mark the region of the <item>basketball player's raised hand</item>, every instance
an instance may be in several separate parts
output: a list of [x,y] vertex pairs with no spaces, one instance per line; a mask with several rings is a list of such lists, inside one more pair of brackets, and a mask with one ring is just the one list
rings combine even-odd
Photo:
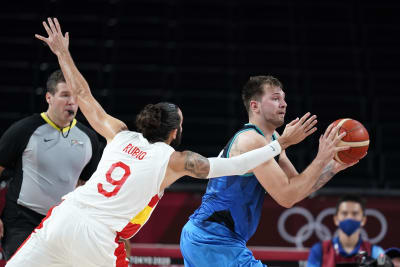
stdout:
[[[342,138],[346,135],[346,132],[341,133],[343,134],[338,135],[339,127],[332,124],[326,129],[325,134],[320,136],[319,143],[319,147],[318,152],[316,158],[327,164],[331,161],[336,153],[340,151],[346,150],[350,148],[349,146],[337,146],[337,145]],[[349,167],[350,166],[342,166],[342,169]],[[340,166],[335,166],[338,167]]]
[[286,125],[284,131],[281,136],[281,138],[284,138],[286,143],[282,149],[284,149],[289,146],[300,142],[313,133],[318,129],[315,126],[317,122],[316,118],[318,117],[315,115],[311,115],[308,111],[301,119],[297,118]]
[[48,45],[53,53],[58,56],[64,53],[68,52],[69,40],[69,34],[68,32],[63,36],[60,25],[57,19],[57,18],[52,19],[48,18],[47,24],[44,20],[43,25],[48,35],[48,37],[46,38],[40,35],[36,34],[35,35],[36,38],[43,41],[44,42]]

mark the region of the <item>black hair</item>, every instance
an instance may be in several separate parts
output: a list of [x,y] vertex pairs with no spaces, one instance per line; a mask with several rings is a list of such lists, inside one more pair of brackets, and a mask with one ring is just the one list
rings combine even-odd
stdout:
[[150,104],[146,105],[142,111],[137,115],[136,120],[136,126],[139,132],[141,132],[146,139],[151,143],[158,142],[163,142],[167,140],[168,136],[171,131],[176,129],[180,129],[181,119],[178,112],[179,108],[174,104],[166,102],[162,102],[155,104]]
[[361,197],[357,195],[345,195],[341,197],[340,197],[338,201],[337,201],[335,214],[338,214],[339,208],[340,205],[344,202],[352,202],[359,203],[361,207],[364,216],[365,214],[365,212],[366,200]]

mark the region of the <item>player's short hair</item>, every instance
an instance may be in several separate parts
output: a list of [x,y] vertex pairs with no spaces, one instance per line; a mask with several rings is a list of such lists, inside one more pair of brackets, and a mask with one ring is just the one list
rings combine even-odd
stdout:
[[166,102],[161,102],[156,104],[150,104],[146,105],[142,111],[137,115],[136,120],[136,126],[139,132],[141,132],[146,139],[151,143],[158,142],[163,142],[167,140],[169,133],[173,130],[180,128],[181,117],[179,115],[178,111],[178,107],[174,104]]
[[264,92],[263,87],[264,85],[268,85],[274,87],[278,87],[282,88],[282,84],[277,78],[267,75],[269,76],[253,76],[249,78],[249,79],[244,86],[242,90],[242,99],[245,107],[248,113],[249,113],[250,109],[250,101],[253,100],[260,100],[260,99]]
[[47,92],[51,93],[53,96],[57,91],[57,87],[56,89],[57,84],[63,82],[65,83],[66,81],[63,74],[61,70],[60,69],[55,71],[49,76],[49,77],[46,84]]
[[363,198],[357,195],[345,195],[341,197],[340,197],[338,201],[337,201],[335,214],[337,215],[339,210],[339,206],[344,202],[352,202],[359,203],[361,207],[364,216],[365,214],[366,200]]

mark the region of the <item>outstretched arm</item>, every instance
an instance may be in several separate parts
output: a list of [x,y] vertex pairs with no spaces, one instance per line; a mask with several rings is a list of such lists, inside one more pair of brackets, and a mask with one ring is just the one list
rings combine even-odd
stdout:
[[163,183],[161,184],[160,191],[162,191],[182,176],[187,175],[195,178],[206,179],[216,177],[235,175],[241,175],[278,155],[281,151],[281,145],[277,140],[267,145],[257,149],[232,158],[207,158],[195,152],[189,151],[180,152],[176,151],[171,155]]
[[317,156],[307,168],[301,173],[289,178],[275,161],[270,161],[257,167],[254,171],[255,174],[260,183],[273,198],[281,205],[288,208],[292,206],[323,186],[338,172],[353,165],[343,165],[339,166],[332,160],[336,152],[348,149],[350,147],[338,147],[337,144],[345,134],[345,132],[337,136],[338,128],[331,125],[320,138],[319,150]]
[[53,53],[57,56],[59,64],[62,70],[67,83],[75,95],[77,96],[78,104],[82,112],[94,129],[108,141],[112,140],[116,134],[123,130],[127,130],[127,126],[121,121],[107,114],[91,93],[88,83],[79,71],[74,63],[68,48],[69,44],[69,34],[68,32],[63,36],[60,25],[57,19],[48,18],[48,24],[43,21],[43,25],[48,35],[48,38],[36,34],[35,37],[40,40],[44,41],[50,48]]
[[[274,160],[267,161],[254,169],[253,171],[260,183],[269,194],[281,205],[285,207],[290,207],[324,185],[338,172],[352,165],[343,165],[339,164],[332,159],[335,153],[342,150],[348,149],[348,147],[336,147],[336,143],[343,137],[343,133],[337,137],[338,128],[333,128],[332,125],[326,131],[324,135],[320,139],[320,145],[318,155],[310,165],[300,175],[289,163],[289,159],[286,163],[286,169],[281,167],[281,161],[279,164]],[[252,130],[240,134],[235,140],[231,147],[230,156],[234,156],[265,146],[267,140]],[[305,133],[310,133],[310,131],[315,131],[313,117],[307,119],[309,112],[300,119],[299,124],[301,124]],[[282,138],[291,128],[287,127],[282,135],[278,140]]]
[[283,134],[277,140],[258,148],[243,154],[229,158],[206,158],[192,151],[174,152],[170,158],[166,174],[159,191],[162,191],[182,176],[186,175],[197,178],[206,179],[216,177],[235,175],[242,175],[255,168],[261,164],[269,161],[279,154],[283,150],[289,146],[298,143],[313,132],[312,128],[314,124],[308,123],[304,124],[304,119],[300,120],[296,119],[287,125]]

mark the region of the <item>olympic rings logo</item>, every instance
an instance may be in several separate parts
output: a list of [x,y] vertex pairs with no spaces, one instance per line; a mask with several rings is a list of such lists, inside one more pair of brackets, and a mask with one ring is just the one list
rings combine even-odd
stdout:
[[[326,240],[330,239],[337,234],[337,229],[333,236],[331,232],[327,226],[322,223],[323,219],[328,216],[335,214],[335,208],[329,208],[325,209],[319,213],[315,219],[313,215],[307,209],[300,207],[295,207],[284,211],[280,216],[278,222],[278,230],[282,238],[288,242],[295,244],[299,248],[303,248],[303,243],[311,237],[314,232],[320,240]],[[368,241],[374,244],[380,242],[385,236],[387,232],[387,221],[385,217],[382,213],[375,209],[366,209],[366,215],[369,217],[375,217],[379,221],[381,228],[380,232],[374,237],[369,237],[366,231],[362,227],[360,232],[363,239]],[[306,225],[301,226],[295,235],[292,235],[288,233],[285,227],[286,222],[290,216],[298,214],[304,217],[307,221]]]

